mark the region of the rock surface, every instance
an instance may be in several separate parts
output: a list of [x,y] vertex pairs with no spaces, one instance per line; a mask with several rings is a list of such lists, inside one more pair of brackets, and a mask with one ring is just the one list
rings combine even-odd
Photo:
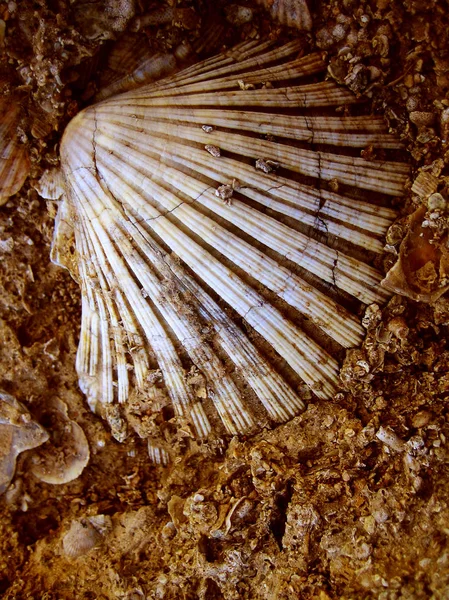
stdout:
[[[55,205],[40,198],[29,182],[0,209],[0,387],[18,399],[46,429],[49,396],[57,396],[66,404],[69,418],[82,428],[90,445],[90,462],[76,480],[58,485],[45,483],[32,476],[32,456],[19,455],[14,479],[0,499],[0,593],[5,600],[140,599],[266,600],[377,598],[385,600],[449,597],[449,564],[448,543],[449,499],[447,401],[449,393],[449,304],[445,295],[429,305],[395,295],[386,307],[371,306],[362,319],[367,333],[362,347],[348,352],[341,371],[342,391],[330,402],[312,402],[304,413],[287,424],[249,439],[232,439],[216,445],[198,445],[178,431],[167,429],[167,442],[178,458],[167,468],[149,462],[147,444],[135,436],[119,444],[91,412],[78,388],[74,367],[80,316],[78,287],[63,270],[49,263]],[[0,95],[18,94],[25,110],[19,131],[31,159],[31,181],[58,162],[57,146],[66,122],[98,92],[99,74],[114,43],[122,33],[136,36],[153,51],[168,53],[184,42],[213,51],[258,34],[282,39],[302,35],[309,49],[328,51],[329,75],[358,94],[368,96],[374,112],[384,114],[390,126],[402,136],[416,174],[428,173],[397,207],[403,217],[389,233],[383,267],[385,272],[395,263],[401,241],[407,235],[408,217],[434,193],[448,199],[449,77],[447,4],[443,1],[326,0],[311,7],[313,29],[309,34],[285,30],[255,3],[241,2],[252,11],[253,18],[237,26],[226,21],[225,1],[216,10],[192,0],[183,3],[184,12],[170,10],[142,19],[147,4],[113,0],[92,3],[38,0],[34,3],[0,2],[0,59],[6,65],[0,84]],[[87,551],[64,552],[64,540],[74,522],[89,528],[92,540]],[[374,150],[366,147],[365,156],[372,157]]]

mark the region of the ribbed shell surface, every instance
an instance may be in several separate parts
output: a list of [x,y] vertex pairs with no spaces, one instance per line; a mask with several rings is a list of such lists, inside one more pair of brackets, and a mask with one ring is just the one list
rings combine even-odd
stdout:
[[311,30],[312,26],[312,21],[309,9],[305,0],[258,0],[258,2],[268,10],[273,18],[279,21],[280,23],[289,27],[293,27],[299,30]]
[[[287,420],[303,409],[304,382],[318,398],[331,398],[338,387],[338,359],[343,349],[359,345],[363,335],[359,314],[363,304],[385,301],[389,294],[378,286],[383,275],[372,265],[383,246],[383,236],[395,217],[387,198],[402,194],[409,168],[392,156],[402,145],[387,131],[381,117],[361,114],[357,99],[345,89],[323,79],[326,66],[319,53],[298,58],[300,46],[295,41],[282,47],[251,41],[146,87],[107,100],[82,112],[71,122],[63,138],[60,156],[68,194],[60,212],[53,256],[73,270],[82,287],[82,329],[77,364],[81,385],[93,409],[112,403],[126,404],[134,389],[150,400],[162,392],[170,401],[176,416],[189,418],[198,436],[207,436],[212,430],[233,434],[253,429],[258,425]],[[367,160],[359,155],[365,147],[380,149],[382,160]],[[72,227],[76,248],[68,249]],[[335,108],[355,106],[354,115],[347,109],[337,112]]]

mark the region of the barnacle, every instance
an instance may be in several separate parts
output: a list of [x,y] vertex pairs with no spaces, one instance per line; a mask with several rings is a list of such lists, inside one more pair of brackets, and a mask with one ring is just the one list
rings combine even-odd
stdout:
[[[163,407],[164,418],[175,416],[189,419],[197,436],[233,434],[289,419],[304,408],[304,383],[320,398],[331,398],[338,386],[338,359],[343,349],[359,345],[364,332],[357,313],[363,304],[383,303],[390,294],[380,286],[382,275],[372,264],[383,248],[383,237],[396,216],[387,198],[401,194],[410,169],[389,152],[402,149],[399,141],[387,132],[381,117],[361,114],[360,102],[350,91],[322,78],[327,66],[320,54],[301,56],[299,41],[280,47],[270,42],[248,41],[222,54],[199,63],[161,81],[93,105],[76,116],[66,129],[61,146],[61,164],[66,194],[59,210],[52,258],[70,270],[82,289],[82,325],[77,361],[80,384],[92,408],[111,421],[116,436],[122,439],[126,425],[122,409],[139,394],[146,417]],[[382,150],[382,160],[362,159],[359,151],[368,146]],[[230,188],[233,196],[225,202],[215,191]],[[335,107],[346,106],[346,116],[336,116]],[[205,146],[219,148],[220,152],[208,152]],[[192,368],[199,378],[191,378]]]

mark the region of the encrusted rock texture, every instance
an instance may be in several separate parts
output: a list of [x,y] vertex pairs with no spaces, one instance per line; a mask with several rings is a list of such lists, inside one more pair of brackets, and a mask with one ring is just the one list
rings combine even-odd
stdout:
[[[429,305],[394,296],[386,307],[370,306],[363,319],[367,334],[362,348],[348,352],[341,371],[342,390],[331,402],[311,402],[305,412],[290,422],[247,439],[235,438],[216,445],[199,444],[175,432],[172,441],[178,457],[170,467],[155,466],[149,460],[147,444],[135,436],[118,444],[104,422],[92,414],[78,388],[74,365],[80,321],[79,289],[66,272],[50,263],[49,256],[56,203],[43,201],[32,186],[44,170],[57,164],[59,137],[70,118],[93,99],[107,73],[108,56],[122,35],[136,36],[144,47],[169,53],[186,40],[211,53],[253,36],[287,39],[302,36],[305,50],[327,51],[331,76],[358,94],[366,94],[373,107],[404,140],[414,172],[431,174],[437,190],[447,196],[449,121],[449,21],[446,1],[344,0],[309,2],[314,27],[308,33],[289,30],[273,21],[257,2],[223,2],[135,3],[130,0],[100,0],[96,3],[40,0],[33,2],[0,2],[0,94],[23,107],[18,134],[30,151],[31,174],[23,189],[0,208],[0,388],[17,398],[48,432],[56,453],[71,456],[61,428],[52,428],[51,397],[64,401],[70,418],[81,426],[90,445],[90,461],[79,478],[61,485],[44,484],[31,473],[40,453],[31,449],[19,456],[12,484],[0,498],[0,595],[7,600],[211,599],[416,599],[449,597],[449,473],[447,405],[449,393],[448,301],[445,296]],[[407,218],[421,203],[420,193],[410,193],[400,209],[406,230]],[[392,232],[384,262],[386,271],[395,260],[394,247],[406,232]],[[206,36],[211,29],[222,35]]]

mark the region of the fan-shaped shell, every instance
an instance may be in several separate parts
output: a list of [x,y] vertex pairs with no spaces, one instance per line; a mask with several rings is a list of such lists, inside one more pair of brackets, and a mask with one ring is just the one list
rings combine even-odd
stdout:
[[79,520],[74,520],[71,524],[70,528],[65,535],[62,542],[65,555],[70,558],[78,558],[86,554],[96,547],[101,544],[103,537],[102,535],[89,520],[84,518]]
[[[300,46],[296,41],[281,47],[250,41],[155,84],[105,101],[80,113],[66,129],[61,148],[61,162],[68,194],[58,218],[63,246],[56,237],[54,256],[69,267],[78,264],[76,276],[82,286],[82,329],[77,361],[80,383],[92,407],[106,413],[112,403],[126,404],[136,391],[145,397],[146,406],[161,406],[161,393],[172,402],[175,415],[191,419],[198,436],[208,435],[212,428],[234,434],[252,429],[255,425],[288,420],[304,407],[302,381],[320,398],[331,398],[338,386],[338,359],[340,349],[358,345],[363,333],[357,312],[361,303],[383,302],[389,293],[379,287],[381,274],[371,265],[383,246],[382,237],[396,215],[388,206],[388,196],[401,195],[408,172],[408,165],[392,160],[389,151],[402,147],[397,139],[387,133],[381,118],[369,115],[336,116],[335,108],[359,103],[350,92],[322,79],[326,66],[320,54],[298,57]],[[369,145],[383,150],[382,160],[360,159],[360,150]],[[72,227],[77,249],[69,242]]]

